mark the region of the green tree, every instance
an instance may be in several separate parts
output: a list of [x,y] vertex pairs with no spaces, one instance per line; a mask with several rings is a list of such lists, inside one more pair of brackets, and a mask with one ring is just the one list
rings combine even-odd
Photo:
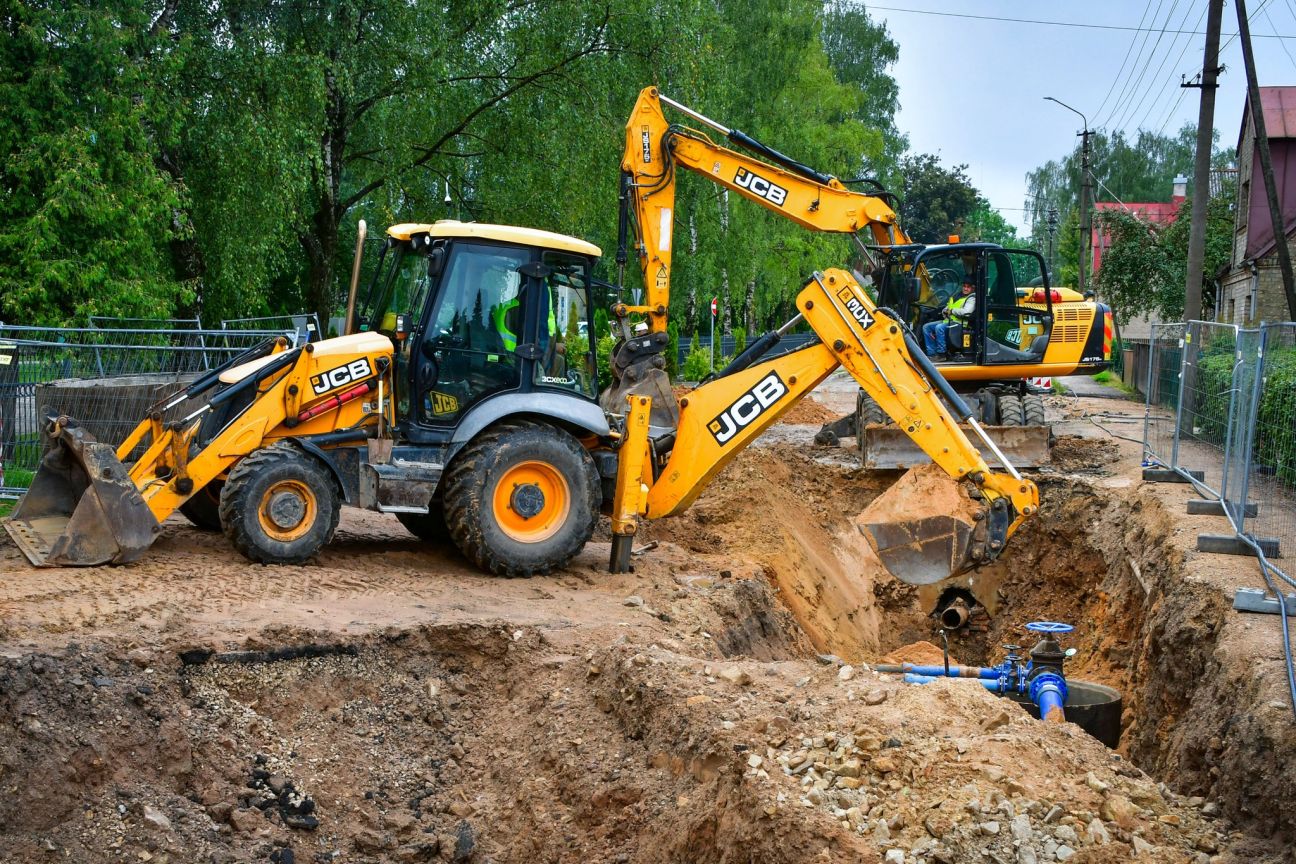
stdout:
[[[1180,209],[1176,219],[1167,226],[1144,221],[1135,213],[1123,210],[1103,211],[1099,217],[1101,227],[1110,235],[1111,245],[1103,254],[1102,266],[1097,277],[1097,288],[1110,304],[1119,323],[1125,323],[1137,315],[1148,315],[1164,320],[1181,320],[1184,311],[1188,239],[1191,220],[1192,201],[1186,201]],[[1223,194],[1208,202],[1206,248],[1203,271],[1203,305],[1208,315],[1214,299],[1213,276],[1230,261],[1233,226],[1233,195]]]
[[996,243],[1006,247],[1019,246],[1019,241],[1015,227],[1010,223],[982,197],[978,196],[975,206],[966,218],[962,239],[969,241],[978,241]]
[[150,87],[150,55],[159,46],[141,5],[127,2],[102,4],[5,2],[0,17],[5,31],[0,43],[0,145],[5,155],[0,172],[0,317],[32,324],[83,324],[86,314],[163,317],[187,308],[194,295],[192,284],[176,276],[171,247],[192,233],[185,209],[187,190],[155,167],[158,143],[172,139],[177,121],[174,104]]
[[957,234],[976,208],[979,196],[966,174],[966,165],[958,165],[951,169],[943,168],[937,156],[929,154],[911,154],[901,161],[900,170],[903,180],[900,195],[899,213],[901,226],[914,242],[944,243],[950,234]]

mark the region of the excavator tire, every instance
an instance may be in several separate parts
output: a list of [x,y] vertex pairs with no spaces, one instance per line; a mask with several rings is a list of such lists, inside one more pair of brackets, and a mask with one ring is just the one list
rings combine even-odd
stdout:
[[1037,394],[1028,394],[1022,397],[1025,426],[1042,426],[1046,425],[1043,397]]
[[220,531],[222,527],[219,510],[221,493],[225,482],[221,480],[213,480],[179,507],[180,512],[197,528],[208,531]]
[[1000,425],[1019,427],[1025,425],[1025,415],[1021,397],[1012,395],[1004,395],[999,398],[998,403]]
[[337,527],[340,511],[339,492],[335,478],[319,460],[287,443],[280,443],[257,451],[242,459],[230,472],[221,495],[220,516],[225,533],[240,552],[253,561],[269,564],[299,564],[309,559],[330,541]]
[[515,420],[492,427],[468,444],[450,465],[444,480],[443,499],[447,526],[456,545],[471,562],[500,577],[524,577],[542,574],[568,563],[592,536],[602,499],[598,472],[591,456],[570,433],[552,426]]
[[426,542],[439,545],[447,544],[452,542],[451,534],[446,523],[444,509],[440,503],[430,503],[428,513],[397,513],[397,518],[404,527],[417,537]]

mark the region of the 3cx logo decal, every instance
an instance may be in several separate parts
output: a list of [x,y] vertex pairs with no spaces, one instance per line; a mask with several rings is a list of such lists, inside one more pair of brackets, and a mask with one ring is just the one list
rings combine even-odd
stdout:
[[848,312],[859,323],[863,329],[867,329],[873,325],[876,319],[871,313],[857,298],[849,288],[843,288],[837,295],[844,303]]
[[788,391],[786,386],[776,372],[771,372],[742,395],[708,424],[708,429],[719,444],[725,445],[785,395]]
[[367,358],[361,358],[345,365],[337,367],[314,376],[310,379],[312,388],[315,394],[322,394],[351,382],[364,379],[372,375],[372,369]]
[[738,186],[781,207],[786,202],[787,190],[758,175],[750,172],[743,168],[738,168],[733,182]]

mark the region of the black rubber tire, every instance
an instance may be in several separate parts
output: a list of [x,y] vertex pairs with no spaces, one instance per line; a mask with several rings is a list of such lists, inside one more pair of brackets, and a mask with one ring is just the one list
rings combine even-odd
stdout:
[[208,531],[220,531],[222,527],[219,510],[221,493],[225,484],[224,480],[213,480],[179,507],[180,512],[198,529]]
[[[461,450],[451,463],[445,477],[442,497],[447,526],[456,545],[471,562],[496,576],[525,577],[542,574],[565,565],[588,543],[597,522],[602,497],[599,475],[592,457],[571,434],[554,426],[512,420],[486,430]],[[507,472],[523,462],[541,462],[561,475],[566,484],[569,501],[566,518],[549,537],[526,543],[508,535],[495,518],[493,502],[495,488]]]
[[869,425],[877,425],[889,423],[890,419],[881,408],[879,404],[863,389],[859,389],[857,393],[857,401],[856,416],[857,430]]
[[[269,564],[299,564],[309,559],[331,540],[336,529],[340,513],[340,497],[336,480],[327,467],[316,458],[287,443],[280,443],[254,452],[237,463],[230,472],[221,496],[220,515],[224,531],[239,551],[252,561]],[[316,509],[303,534],[288,540],[282,540],[269,535],[258,514],[264,497],[277,483],[299,483],[311,491]]]
[[426,542],[438,545],[444,545],[453,542],[451,535],[446,523],[443,507],[440,502],[434,502],[429,505],[429,510],[427,514],[413,513],[397,513],[397,518],[404,527],[418,538]]
[[1025,417],[1021,397],[1013,395],[1004,395],[999,397],[998,403],[999,419],[999,425],[1019,427],[1024,425]]
[[1037,394],[1026,394],[1022,399],[1025,425],[1033,427],[1046,425],[1043,397]]

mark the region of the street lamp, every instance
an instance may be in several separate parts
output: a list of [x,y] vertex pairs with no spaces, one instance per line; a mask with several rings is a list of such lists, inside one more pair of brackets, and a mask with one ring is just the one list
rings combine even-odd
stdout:
[[1086,273],[1092,236],[1091,225],[1092,180],[1089,167],[1090,147],[1090,133],[1087,120],[1084,114],[1071,106],[1051,96],[1045,96],[1044,100],[1053,102],[1080,116],[1083,122],[1082,141],[1082,182],[1080,208],[1081,247],[1078,265],[1078,290],[1084,295],[1086,288]]
[[1056,207],[1050,206],[1047,212],[1046,219],[1047,228],[1049,236],[1048,255],[1048,265],[1050,273],[1050,279],[1054,277],[1056,272],[1055,245],[1056,232],[1059,224],[1059,212]]

